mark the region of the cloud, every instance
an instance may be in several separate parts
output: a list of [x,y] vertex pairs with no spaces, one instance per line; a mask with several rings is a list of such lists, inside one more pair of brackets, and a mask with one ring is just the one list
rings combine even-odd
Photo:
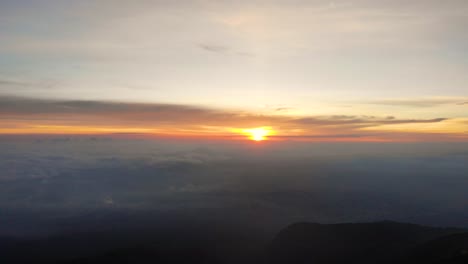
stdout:
[[16,81],[1,79],[0,80],[0,86],[8,85],[9,86],[21,86],[28,85],[28,83],[27,83]]
[[58,83],[57,81],[53,80],[30,81],[24,80],[20,80],[4,79],[0,78],[0,91],[2,91],[2,93],[13,93],[18,89],[48,89],[57,87]]
[[281,112],[293,110],[295,109],[291,107],[278,107],[274,109],[276,110],[274,111],[279,112]]
[[[204,145],[205,150],[196,149],[200,143],[188,144],[171,143],[155,140],[117,140],[110,142],[97,142],[75,139],[70,142],[48,142],[25,144],[17,142],[0,142],[4,147],[8,144],[21,144],[22,148],[6,148],[0,154],[1,159],[8,161],[0,163],[3,172],[0,176],[0,205],[7,208],[17,207],[63,208],[67,209],[117,206],[124,208],[187,210],[205,208],[221,208],[231,210],[235,213],[254,210],[278,210],[279,215],[316,215],[328,220],[343,217],[378,217],[392,212],[397,216],[415,214],[413,210],[402,210],[411,204],[430,206],[436,211],[445,210],[444,204],[452,204],[452,210],[465,210],[468,183],[465,176],[468,170],[468,156],[456,154],[466,149],[466,144],[338,144],[296,143],[263,145],[259,156],[258,148],[252,148],[239,144],[218,144]],[[193,156],[203,156],[204,163],[191,162]],[[230,158],[219,163],[218,156],[226,156]],[[424,208],[423,213],[429,215],[433,212]]]
[[[3,122],[2,127],[14,126],[19,123],[24,123],[28,125],[53,126],[82,126],[132,128],[144,128],[148,130],[162,130],[182,133],[197,132],[203,127],[212,127],[215,131],[217,127],[250,127],[260,123],[276,123],[283,118],[265,116],[239,111],[220,110],[187,105],[163,104],[125,103],[121,102],[64,100],[46,100],[11,97],[0,97],[0,111]],[[141,132],[141,130],[117,130],[114,132]],[[225,130],[216,132],[225,133]]]
[[350,116],[342,115],[344,116],[339,116],[317,117],[309,117],[296,119],[292,119],[291,122],[295,123],[312,125],[335,126],[335,125],[346,126],[350,125],[353,126],[361,126],[366,127],[374,125],[401,124],[433,123],[441,122],[447,120],[447,118],[421,119],[398,119],[386,117],[384,118],[380,118],[372,116]]
[[[449,123],[453,126],[459,124],[447,118],[415,119],[400,119],[393,116],[347,115],[298,116],[274,114],[270,115],[238,110],[206,108],[192,105],[185,105],[154,103],[136,103],[101,101],[67,100],[47,100],[27,98],[9,97],[2,96],[0,100],[0,118],[2,122],[0,126],[0,133],[50,133],[54,134],[93,133],[117,133],[129,135],[148,134],[207,136],[236,136],[235,129],[268,126],[272,127],[276,132],[277,136],[297,137],[336,138],[349,138],[379,136],[379,127],[386,127],[385,132],[388,137],[388,127],[397,126],[400,132],[410,133],[413,126],[421,124],[416,131],[421,134],[433,132],[430,126],[424,131],[424,126],[431,124],[436,126],[439,130]],[[285,107],[280,107],[279,112],[286,111]],[[408,129],[404,130],[407,125]]]
[[206,51],[218,53],[225,53],[229,51],[229,48],[226,46],[221,45],[203,44],[199,44],[199,47]]
[[155,104],[133,103],[110,102],[106,101],[76,100],[57,100],[35,99],[12,97],[0,97],[0,111],[7,112],[28,114],[47,113],[73,113],[77,114],[86,113],[104,113],[137,112],[141,113],[150,112],[156,113],[159,112],[186,112],[201,111],[201,108],[187,106],[168,104]]
[[464,102],[460,103],[462,101],[466,100],[466,97],[451,97],[447,98],[431,98],[409,99],[394,99],[374,100],[363,102],[367,104],[380,105],[396,106],[415,107],[434,107],[442,105],[448,105],[452,104],[461,105],[468,103],[468,102]]
[[254,53],[245,51],[232,51],[230,47],[224,45],[204,44],[199,44],[198,47],[199,47],[205,51],[222,54],[231,54],[236,55],[242,57],[254,57],[255,55]]

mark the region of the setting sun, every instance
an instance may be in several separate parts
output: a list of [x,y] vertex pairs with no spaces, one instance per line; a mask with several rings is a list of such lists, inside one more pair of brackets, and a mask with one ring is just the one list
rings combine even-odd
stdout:
[[260,128],[244,129],[243,132],[244,133],[248,135],[249,135],[249,139],[256,141],[262,141],[267,139],[267,136],[271,135],[273,131],[272,130],[271,128],[267,127],[258,127]]
[[268,140],[268,136],[274,135],[276,134],[274,130],[270,127],[258,127],[254,128],[246,128],[244,129],[240,128],[232,129],[231,131],[237,134],[242,134],[248,137],[248,139],[255,141],[261,141]]

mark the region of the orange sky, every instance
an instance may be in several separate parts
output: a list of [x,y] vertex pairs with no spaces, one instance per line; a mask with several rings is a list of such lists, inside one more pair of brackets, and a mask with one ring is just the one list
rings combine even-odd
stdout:
[[151,136],[161,136],[229,138],[255,138],[254,134],[262,134],[262,139],[289,140],[334,141],[463,141],[468,140],[468,119],[456,118],[409,119],[390,116],[350,115],[323,115],[319,116],[301,115],[271,115],[246,111],[207,108],[185,105],[126,103],[91,101],[68,101],[8,98],[8,103],[0,105],[0,114],[2,121],[0,125],[0,134],[101,134],[132,133]]

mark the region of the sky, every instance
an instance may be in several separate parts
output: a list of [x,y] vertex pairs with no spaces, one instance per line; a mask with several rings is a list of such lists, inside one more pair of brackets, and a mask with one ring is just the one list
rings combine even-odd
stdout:
[[194,1],[64,1],[0,0],[0,134],[97,134],[116,133],[192,137],[255,138],[254,133],[265,134],[262,139],[330,141],[468,141],[468,34],[468,3],[462,0],[390,1],[353,0],[347,1]]

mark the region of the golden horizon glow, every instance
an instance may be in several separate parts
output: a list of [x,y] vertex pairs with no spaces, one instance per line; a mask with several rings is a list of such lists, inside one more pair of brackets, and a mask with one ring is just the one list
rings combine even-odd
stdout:
[[[151,137],[204,138],[234,140],[250,140],[257,142],[268,140],[277,141],[396,141],[449,141],[453,140],[468,141],[468,117],[453,118],[408,118],[368,116],[349,116],[345,115],[331,116],[304,116],[268,115],[254,112],[219,109],[209,109],[187,105],[172,105],[104,102],[96,101],[91,102],[81,101],[72,102],[62,101],[50,101],[39,99],[19,99],[3,98],[9,103],[2,105],[2,121],[0,127],[0,134],[52,134],[56,135],[95,134],[135,134]],[[89,111],[89,104],[93,105],[93,109]],[[62,109],[74,109],[69,112]]]
[[[281,130],[281,136],[272,139],[268,136],[278,135],[278,131],[276,131],[270,127],[242,128],[225,128],[217,130],[197,130],[168,128],[107,126],[88,126],[44,125],[36,125],[34,126],[26,126],[14,128],[0,128],[0,136],[3,135],[110,135],[129,134],[126,136],[146,137],[150,138],[154,137],[173,138],[200,139],[233,140],[250,140],[255,142],[259,142],[268,140],[279,141],[287,140],[288,141],[325,142],[409,142],[432,141],[468,141],[468,135],[465,133],[457,133],[446,131],[413,131],[409,129],[403,129],[400,131],[387,130],[391,133],[391,137],[375,135],[371,134],[364,137],[322,137],[319,133],[316,137],[306,134],[296,134],[292,135],[286,130]],[[374,130],[370,129],[365,130],[373,132]],[[377,131],[383,131],[383,127],[381,130],[375,129]]]

